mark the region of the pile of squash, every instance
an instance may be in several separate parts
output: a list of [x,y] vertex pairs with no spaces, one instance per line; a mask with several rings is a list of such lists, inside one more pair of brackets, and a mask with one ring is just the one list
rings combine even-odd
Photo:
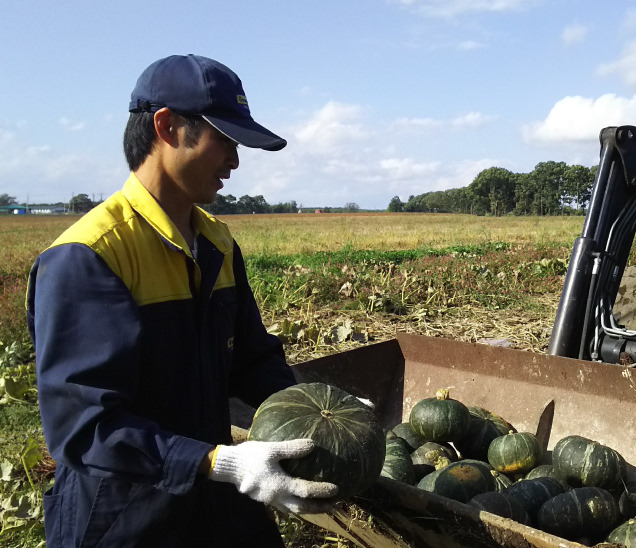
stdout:
[[625,482],[625,460],[616,450],[584,437],[572,435],[558,441],[549,455],[545,453],[535,435],[529,432],[519,432],[505,419],[483,408],[466,405],[452,398],[447,390],[439,390],[435,397],[423,399],[412,408],[408,421],[397,425],[386,434],[386,455],[381,475],[516,521],[581,544],[592,544],[603,541],[617,543],[636,548],[636,494],[628,491]]

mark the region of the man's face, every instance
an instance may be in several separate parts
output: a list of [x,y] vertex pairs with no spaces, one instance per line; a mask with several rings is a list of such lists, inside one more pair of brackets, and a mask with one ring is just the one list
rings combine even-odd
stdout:
[[174,173],[173,177],[176,183],[193,203],[212,203],[215,199],[218,191],[223,188],[223,180],[229,178],[232,170],[238,168],[239,162],[237,144],[206,122],[203,126],[201,133],[195,145],[185,146],[185,127],[181,126],[178,130],[180,134],[179,144],[175,150],[174,161]]

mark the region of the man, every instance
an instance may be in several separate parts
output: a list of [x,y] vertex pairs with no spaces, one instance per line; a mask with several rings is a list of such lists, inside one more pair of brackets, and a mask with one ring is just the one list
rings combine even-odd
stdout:
[[142,73],[131,96],[129,121],[124,134],[124,151],[132,173],[122,189],[79,220],[38,257],[30,274],[27,301],[29,329],[35,345],[41,415],[47,444],[57,464],[55,485],[45,496],[45,526],[48,548],[93,547],[283,546],[282,539],[263,502],[284,511],[319,512],[329,509],[338,490],[335,485],[290,478],[277,461],[306,455],[314,448],[310,439],[279,443],[248,442],[232,447],[228,398],[235,396],[256,408],[267,396],[296,382],[277,338],[267,335],[247,280],[242,256],[227,227],[194,205],[212,202],[233,170],[238,168],[237,144],[268,150],[282,150],[286,141],[253,121],[240,79],[226,66],[202,56],[170,56],[153,63]]

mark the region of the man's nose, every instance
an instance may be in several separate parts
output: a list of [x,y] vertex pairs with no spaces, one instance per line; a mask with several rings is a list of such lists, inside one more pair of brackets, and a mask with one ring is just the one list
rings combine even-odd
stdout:
[[229,164],[230,168],[234,170],[238,168],[239,166],[239,159],[238,148],[236,147],[231,147],[230,151],[229,160]]

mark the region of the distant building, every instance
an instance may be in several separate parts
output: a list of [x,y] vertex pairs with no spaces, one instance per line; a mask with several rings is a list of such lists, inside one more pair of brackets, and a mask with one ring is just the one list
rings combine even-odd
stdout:
[[28,213],[29,211],[27,207],[22,205],[13,204],[7,205],[0,206],[0,214],[7,214],[20,215]]
[[61,205],[38,205],[31,207],[29,212],[32,214],[47,215],[51,215],[62,214],[66,213],[66,209]]
[[59,215],[68,213],[68,211],[63,204],[37,204],[29,206],[14,204],[9,205],[4,205],[0,206],[0,215],[20,215],[27,214],[50,215]]

